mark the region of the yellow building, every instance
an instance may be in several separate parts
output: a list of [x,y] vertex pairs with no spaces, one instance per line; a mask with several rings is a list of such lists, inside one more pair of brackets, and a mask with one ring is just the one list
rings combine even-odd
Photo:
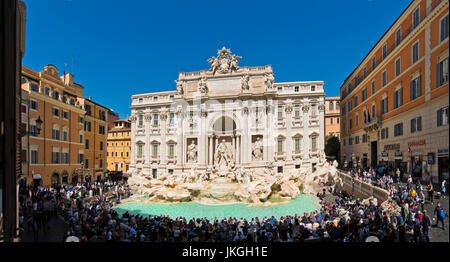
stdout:
[[130,162],[131,140],[131,122],[128,120],[117,120],[113,122],[115,127],[108,131],[107,148],[107,169],[110,171],[121,171],[124,173],[128,172]]

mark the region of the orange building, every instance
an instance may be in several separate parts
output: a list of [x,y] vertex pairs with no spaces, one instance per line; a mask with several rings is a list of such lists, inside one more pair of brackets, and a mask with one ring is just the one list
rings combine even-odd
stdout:
[[[23,128],[28,136],[21,141],[26,141],[27,145],[23,148],[29,152],[23,153],[28,156],[26,170],[28,183],[38,184],[47,187],[51,185],[74,183],[90,177],[90,175],[96,174],[98,179],[103,177],[106,160],[106,144],[107,126],[106,113],[108,109],[84,98],[84,88],[73,81],[73,75],[65,72],[61,77],[56,67],[48,64],[40,73],[22,65],[22,90],[28,93],[24,98],[28,100],[22,103],[29,105],[23,107],[22,118],[29,127]],[[42,128],[38,131],[37,124],[38,119],[42,121]],[[86,148],[86,138],[92,143],[92,147]],[[92,125],[92,131],[86,131],[87,126]],[[103,135],[99,126],[103,125]],[[103,118],[101,116],[101,111],[104,111]],[[86,167],[87,160],[90,165]]]
[[340,99],[339,95],[334,97],[325,97],[325,138],[328,136],[335,136],[339,138],[340,138]]
[[[85,113],[82,105],[77,102],[77,97],[76,93],[82,91],[83,87],[73,82],[73,76],[65,73],[62,77],[54,65],[47,65],[42,72],[37,72],[24,66],[22,68],[22,89],[28,92],[29,105],[28,118],[28,182],[32,182],[46,186],[70,181],[72,178],[76,179],[82,174],[81,170],[80,157],[83,153],[83,144],[79,137],[79,132],[83,130],[83,122],[79,120],[82,119]],[[42,128],[38,134],[36,121],[39,119],[42,120]]]
[[431,179],[436,182],[448,178],[448,153],[449,145],[448,134],[449,130],[448,123],[449,86],[448,82],[449,54],[449,1],[435,0],[416,0],[411,3],[375,45],[362,61],[347,78],[340,88],[341,96],[341,162],[346,163],[358,163],[363,166],[388,165],[395,169],[401,167],[408,173],[426,180]]
[[108,122],[107,118],[109,109],[99,104],[92,101],[91,97],[87,98],[80,97],[78,100],[83,106],[85,110],[84,123],[85,121],[84,129],[82,133],[84,136],[84,163],[83,167],[85,172],[85,179],[91,179],[98,180],[103,179],[106,170],[106,143],[108,127]]

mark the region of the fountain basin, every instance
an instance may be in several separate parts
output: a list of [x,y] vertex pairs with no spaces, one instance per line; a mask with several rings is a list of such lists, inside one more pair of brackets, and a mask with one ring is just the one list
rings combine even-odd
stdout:
[[250,206],[246,203],[238,202],[239,203],[216,204],[208,204],[196,202],[170,203],[148,203],[141,201],[130,202],[118,205],[115,209],[120,215],[127,211],[131,214],[139,214],[145,216],[158,216],[162,215],[172,217],[170,218],[183,217],[187,219],[196,218],[207,218],[211,220],[216,217],[219,219],[232,217],[249,219],[257,217],[260,218],[273,216],[277,218],[288,215],[292,216],[296,214],[301,215],[305,212],[311,212],[320,209],[317,198],[313,196],[304,194],[300,194],[296,199],[292,199],[287,203],[282,203],[270,206]]

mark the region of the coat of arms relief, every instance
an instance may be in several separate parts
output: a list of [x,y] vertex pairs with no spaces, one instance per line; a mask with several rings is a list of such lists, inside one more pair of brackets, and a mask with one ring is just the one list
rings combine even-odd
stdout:
[[210,67],[209,71],[212,71],[214,75],[217,70],[221,73],[229,73],[234,70],[238,70],[239,68],[238,64],[238,60],[242,58],[241,56],[236,56],[235,54],[231,54],[231,53],[230,49],[226,49],[224,46],[221,50],[218,50],[218,56],[217,58],[213,56],[212,58],[208,59],[209,65],[210,63]]

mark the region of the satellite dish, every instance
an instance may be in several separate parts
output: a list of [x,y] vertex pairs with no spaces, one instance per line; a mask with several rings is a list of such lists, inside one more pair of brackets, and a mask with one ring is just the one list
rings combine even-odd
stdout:
[[65,242],[79,242],[79,238],[75,236],[71,236],[67,238]]
[[367,237],[365,242],[380,242],[378,237],[374,236],[369,236],[368,239]]

